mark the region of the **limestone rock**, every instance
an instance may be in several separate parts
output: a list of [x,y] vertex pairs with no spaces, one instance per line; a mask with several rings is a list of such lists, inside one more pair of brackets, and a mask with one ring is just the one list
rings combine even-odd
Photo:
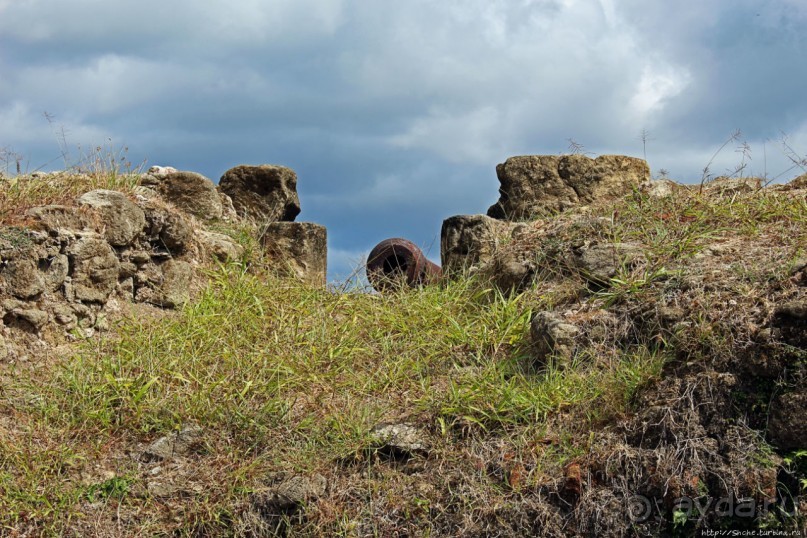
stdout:
[[15,309],[22,308],[28,303],[15,299],[4,299],[0,304],[0,313],[4,314]]
[[79,231],[92,228],[92,220],[87,213],[79,208],[60,205],[47,205],[31,208],[26,212],[26,216],[33,218],[41,227],[50,232],[57,232],[61,230]]
[[624,268],[629,268],[643,257],[642,249],[635,245],[620,243],[600,243],[582,249],[576,260],[583,276],[591,282],[600,285],[605,285]]
[[232,168],[223,174],[219,184],[219,190],[229,196],[238,215],[252,220],[260,224],[281,221],[293,221],[300,212],[300,204],[296,189],[297,177],[295,172],[287,167],[272,165],[249,166],[243,165]]
[[136,264],[130,261],[122,261],[120,264],[119,279],[127,279],[133,277],[137,272],[138,268]]
[[567,361],[573,356],[575,345],[575,338],[580,332],[576,325],[566,322],[564,318],[558,314],[546,311],[537,313],[531,322],[530,333],[538,361],[543,363],[551,356]]
[[318,473],[311,476],[298,475],[284,479],[276,485],[263,490],[256,491],[249,496],[249,505],[242,515],[242,520],[239,524],[239,535],[260,536],[276,535],[278,529],[284,529],[284,518],[299,512],[309,503],[313,502],[325,495],[327,490],[327,479]]
[[154,165],[149,168],[148,173],[150,175],[158,177],[163,177],[170,174],[178,172],[178,169],[168,166],[164,166]]
[[500,185],[500,200],[488,209],[488,216],[505,220],[525,220],[541,214],[558,212],[577,205],[621,197],[627,194],[636,186],[650,178],[649,168],[644,160],[618,155],[604,155],[594,159],[581,155],[538,155],[512,157],[496,167]]
[[659,179],[657,180],[649,180],[644,182],[639,185],[639,190],[651,198],[662,198],[671,196],[685,187],[671,180],[663,179]]
[[133,250],[128,253],[128,260],[138,266],[142,266],[146,264],[151,260],[151,256],[147,251],[141,250]]
[[495,257],[486,271],[491,277],[497,288],[505,292],[520,292],[525,289],[532,283],[536,268],[534,262],[528,259],[523,259],[511,253]]
[[42,293],[46,288],[45,282],[38,268],[38,264],[35,258],[21,256],[12,259],[6,263],[6,265],[0,269],[0,289],[5,288],[6,292],[20,299],[30,299],[35,297]]
[[718,192],[725,195],[727,194],[731,195],[739,193],[745,193],[757,191],[762,187],[762,179],[757,177],[749,177],[735,178],[724,176],[720,176],[705,184],[705,190],[712,192]]
[[145,449],[140,458],[146,461],[164,460],[186,455],[199,447],[203,439],[204,429],[194,425],[183,427],[180,431],[167,435],[155,441]]
[[81,327],[85,328],[93,326],[95,322],[95,312],[88,306],[80,303],[70,304],[70,307],[74,313]]
[[50,308],[55,321],[61,325],[64,325],[70,328],[74,327],[78,320],[78,319],[73,309],[68,305],[60,303],[54,303]]
[[299,506],[303,504],[317,499],[325,495],[327,487],[327,479],[318,473],[310,477],[298,475],[290,478],[280,483],[274,490],[275,495],[278,501],[282,504],[290,504]]
[[3,319],[4,323],[12,325],[16,325],[25,330],[32,330],[37,333],[45,326],[49,319],[48,313],[38,309],[28,308],[15,308],[6,314]]
[[163,279],[161,268],[155,263],[146,263],[139,267],[134,277],[134,283],[137,288],[146,287],[153,288],[159,286]]
[[133,277],[123,278],[123,279],[119,281],[117,290],[121,297],[129,301],[135,301],[135,296],[134,279]]
[[100,218],[104,236],[109,243],[114,246],[125,246],[131,243],[142,231],[145,225],[145,218],[143,210],[133,203],[122,193],[110,190],[98,189],[86,193],[77,199],[79,205],[91,207],[96,211]]
[[650,178],[650,170],[645,160],[619,155],[605,155],[592,159],[584,155],[568,155],[560,159],[558,171],[565,183],[572,187],[579,197],[579,203],[588,204],[597,201],[621,198],[630,193],[636,186]]
[[228,195],[223,192],[219,191],[219,194],[222,205],[222,220],[226,222],[230,222],[237,219],[238,215],[235,209],[232,199]]
[[156,183],[155,190],[160,193],[161,197],[175,206],[197,217],[204,219],[220,219],[223,211],[221,200],[214,184],[209,179],[198,173],[184,171],[168,173],[160,177]]
[[148,186],[142,185],[138,185],[133,188],[133,193],[135,197],[138,201],[145,201],[152,200],[160,197],[156,190]]
[[56,254],[41,261],[42,273],[42,277],[46,291],[56,291],[61,287],[68,275],[69,271],[69,261],[67,256],[62,254]]
[[144,302],[167,308],[173,308],[183,305],[189,300],[190,290],[193,274],[193,267],[187,262],[176,260],[169,260],[159,266],[152,264],[148,265],[135,276],[135,283],[136,289],[135,297],[138,302]]
[[180,477],[174,477],[174,481],[150,480],[146,482],[146,489],[152,498],[165,499],[173,497],[177,497],[189,493],[186,489],[187,484],[182,479],[186,478],[180,475]]
[[398,424],[384,424],[376,426],[372,432],[373,437],[379,449],[390,451],[397,455],[402,455],[410,457],[416,454],[428,452],[429,447],[429,443],[424,433],[414,425],[405,423]]
[[315,285],[324,285],[326,281],[327,263],[327,232],[325,227],[317,224],[304,222],[277,222],[266,225],[261,239],[262,245],[273,259],[278,269],[284,273]]
[[444,274],[461,274],[474,266],[478,267],[490,261],[497,250],[499,238],[503,233],[506,225],[500,221],[484,215],[457,215],[444,220],[441,231],[441,261]]
[[73,297],[67,297],[79,301],[97,303],[105,303],[117,283],[120,268],[120,264],[115,252],[107,242],[97,237],[87,236],[80,239],[68,247],[67,254],[72,268],[72,279],[70,285]]
[[188,219],[178,212],[165,209],[153,203],[147,203],[145,207],[147,239],[158,248],[164,248],[174,255],[182,254],[193,240],[194,230]]
[[202,230],[197,237],[198,240],[211,256],[220,261],[238,260],[243,253],[243,247],[232,240],[229,236],[219,233],[206,231]]
[[796,177],[786,184],[787,189],[790,190],[803,189],[807,188],[807,173],[800,176]]

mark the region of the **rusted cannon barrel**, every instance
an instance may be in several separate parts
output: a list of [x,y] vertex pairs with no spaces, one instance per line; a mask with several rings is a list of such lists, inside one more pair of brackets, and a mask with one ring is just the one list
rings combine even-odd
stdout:
[[393,286],[395,282],[401,279],[405,279],[406,284],[411,287],[436,282],[440,277],[442,272],[440,267],[427,259],[421,250],[411,241],[401,238],[391,238],[380,242],[372,250],[368,256],[366,271],[368,279],[375,290],[380,292]]

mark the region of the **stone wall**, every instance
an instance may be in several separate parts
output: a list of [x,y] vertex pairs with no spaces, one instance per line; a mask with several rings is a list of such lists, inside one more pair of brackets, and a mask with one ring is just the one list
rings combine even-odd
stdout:
[[[247,228],[262,243],[270,262],[282,271],[315,285],[324,285],[326,272],[326,230],[312,223],[274,222],[279,219],[293,219],[299,211],[295,173],[287,168],[266,165],[236,167],[239,183],[219,188],[203,175],[155,166],[139,178],[138,185],[126,193],[102,189],[91,190],[64,204],[35,206],[10,220],[16,225],[0,225],[0,360],[23,354],[11,341],[34,341],[48,334],[51,340],[70,339],[106,328],[106,314],[126,303],[143,303],[159,308],[177,308],[188,301],[194,288],[200,285],[198,268],[213,263],[240,260],[245,254],[241,244],[223,231]],[[58,183],[58,174],[47,179]],[[223,179],[234,175],[228,170]]]
[[[582,155],[531,155],[511,157],[495,167],[500,184],[500,199],[488,209],[487,215],[461,215],[450,217],[443,222],[441,233],[441,257],[444,270],[450,277],[480,271],[491,275],[497,286],[504,290],[521,289],[529,285],[534,275],[535,267],[529,252],[525,257],[513,252],[502,252],[499,245],[512,242],[529,228],[523,222],[535,217],[560,213],[576,207],[622,198],[634,189],[651,185],[649,168],[645,160],[619,155],[604,155],[595,159]],[[592,265],[601,264],[601,272],[608,272],[616,262],[585,251],[581,256]]]

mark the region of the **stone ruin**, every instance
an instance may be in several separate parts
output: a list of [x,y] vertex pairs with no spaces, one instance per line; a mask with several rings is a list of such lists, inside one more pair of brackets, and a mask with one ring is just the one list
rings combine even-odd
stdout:
[[620,198],[642,185],[651,184],[649,167],[644,160],[620,155],[604,155],[594,159],[584,155],[536,155],[511,157],[495,167],[500,185],[500,199],[488,209],[487,214],[453,216],[443,222],[441,233],[441,251],[442,267],[447,274],[463,274],[466,270],[474,271],[494,263],[498,265],[492,272],[500,276],[500,288],[522,287],[528,283],[531,269],[525,260],[496,258],[500,242],[524,232],[527,227],[522,222],[539,216],[563,212],[574,207]]
[[[579,348],[600,346],[606,352],[640,342],[644,338],[686,338],[690,320],[705,308],[695,300],[708,293],[714,300],[709,310],[725,309],[723,322],[741,337],[728,350],[698,361],[699,349],[681,351],[652,384],[635,395],[636,412],[596,439],[587,456],[570,464],[556,483],[541,490],[546,528],[577,529],[583,534],[628,534],[636,530],[619,501],[629,495],[642,495],[657,506],[685,495],[697,499],[705,486],[710,496],[774,499],[781,484],[792,479],[781,465],[781,458],[759,442],[762,434],[782,452],[804,448],[807,436],[803,361],[807,330],[807,259],[792,260],[781,282],[771,281],[769,304],[735,291],[746,287],[743,275],[730,271],[735,260],[751,254],[747,245],[726,240],[685,261],[692,268],[658,304],[633,307],[584,304],[577,296],[555,309],[535,313],[529,325],[533,359],[539,366],[551,360],[565,367]],[[143,176],[132,198],[116,191],[96,190],[80,195],[73,205],[40,206],[26,211],[27,226],[0,228],[0,363],[22,360],[17,349],[3,341],[12,332],[38,336],[45,332],[83,331],[87,335],[106,326],[105,313],[124,301],[170,308],[187,302],[197,267],[209,259],[230,260],[242,257],[241,246],[215,229],[222,223],[249,224],[273,258],[283,261],[283,269],[316,284],[325,281],[325,228],[314,224],[293,222],[300,210],[294,172],[278,166],[238,167],[225,174],[218,188],[201,175],[156,167]],[[485,215],[459,215],[444,220],[441,236],[442,265],[449,277],[482,270],[504,291],[525,288],[536,271],[528,256],[511,255],[506,244],[533,232],[523,220],[622,197],[637,189],[652,197],[666,197],[683,186],[667,181],[650,181],[646,162],[627,157],[531,156],[511,158],[497,167],[502,197]],[[595,291],[606,284],[622,264],[641,264],[642,250],[636,244],[594,243],[568,245],[568,269],[578,272]],[[290,511],[322,495],[327,485],[323,476],[286,477],[250,498],[256,513]],[[379,425],[372,433],[379,453],[411,455],[428,451],[428,443],[412,424]],[[149,460],[184,451],[199,439],[199,429],[187,428],[151,444],[142,455]],[[759,181],[722,179],[709,186],[730,196],[760,189]],[[541,230],[545,239],[577,219],[590,230],[607,230],[611,220],[593,218],[581,211],[555,230]],[[803,197],[807,174],[783,187]],[[705,271],[727,276],[726,282],[703,283]],[[737,311],[748,312],[747,322],[733,327]],[[761,243],[754,254],[761,260],[771,249]],[[758,417],[757,402],[768,402],[766,414]],[[780,382],[788,377],[795,389],[784,391]],[[677,439],[687,440],[687,450],[681,450]],[[679,480],[682,468],[687,470],[686,480]],[[754,461],[760,453],[767,461]]]
[[[649,166],[643,159],[620,155],[604,155],[594,158],[578,154],[568,155],[532,155],[511,157],[496,166],[500,197],[484,214],[456,215],[443,220],[441,232],[441,259],[443,272],[449,277],[481,271],[491,276],[501,290],[523,289],[533,280],[535,265],[526,257],[503,252],[502,246],[529,231],[527,222],[538,217],[559,214],[574,208],[618,200],[636,190],[652,198],[661,198],[672,195],[689,187],[667,179],[651,179]],[[593,284],[609,281],[626,260],[632,263],[644,256],[637,246],[618,243],[582,246],[568,262],[580,269]],[[764,187],[760,178],[732,178],[720,176],[705,185],[708,192],[730,195],[754,192]],[[807,173],[784,185],[774,187],[786,190],[807,188]],[[608,226],[602,220],[589,224],[596,227]]]
[[[326,284],[326,228],[317,224],[293,221],[300,211],[295,172],[282,166],[238,166],[226,172],[218,186],[201,174],[156,166],[141,176],[132,196],[117,191],[98,189],[84,193],[68,205],[47,205],[30,208],[18,219],[20,226],[0,226],[0,360],[25,354],[25,345],[18,349],[11,341],[38,342],[48,332],[52,341],[59,341],[58,333],[71,340],[77,331],[86,336],[107,327],[106,314],[121,307],[123,303],[145,303],[161,308],[176,308],[188,301],[199,268],[209,263],[239,260],[244,254],[242,246],[221,229],[245,227],[253,231],[280,272],[286,272],[314,285]],[[58,180],[58,175],[27,180]]]
[[585,155],[573,154],[569,155],[537,155],[512,157],[496,167],[496,173],[501,184],[499,200],[488,209],[487,215],[496,219],[513,221],[527,220],[540,215],[564,210],[576,206],[590,204],[596,200],[620,198],[642,183],[650,179],[650,170],[645,160],[619,155],[603,155],[593,159]]
[[[496,284],[503,290],[524,288],[531,281],[535,267],[527,260],[500,255],[500,243],[516,237],[529,227],[522,222],[544,215],[559,213],[575,207],[620,198],[641,186],[653,188],[655,195],[672,192],[677,184],[669,181],[650,181],[650,170],[645,160],[621,155],[604,155],[593,159],[584,155],[536,155],[511,157],[495,168],[501,185],[499,200],[488,209],[487,214],[457,215],[444,220],[441,232],[441,250],[442,270],[448,278],[482,270],[496,276]],[[581,255],[580,261],[589,274],[604,281],[614,275],[615,268],[624,256],[638,255],[627,246],[615,253],[613,248],[604,250],[596,246]],[[421,251],[411,244],[411,249],[421,256]],[[420,284],[409,277],[410,285]],[[368,258],[368,277],[372,263]],[[405,241],[400,238],[386,241]]]

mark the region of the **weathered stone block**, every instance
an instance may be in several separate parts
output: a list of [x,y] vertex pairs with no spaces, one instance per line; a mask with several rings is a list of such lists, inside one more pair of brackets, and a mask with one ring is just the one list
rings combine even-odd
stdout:
[[324,285],[326,281],[327,263],[327,232],[325,227],[314,223],[277,222],[266,225],[261,238],[262,243],[267,252],[273,259],[280,270],[285,273],[315,285]]
[[142,231],[145,225],[144,211],[128,199],[122,192],[99,189],[85,193],[77,199],[78,204],[90,207],[99,215],[105,239],[113,246],[122,246],[129,245]]
[[577,264],[584,278],[597,285],[605,285],[622,270],[628,270],[644,257],[643,249],[637,245],[622,243],[602,243],[583,248],[576,258]]
[[529,219],[542,214],[562,211],[574,206],[625,196],[635,187],[650,178],[649,167],[644,160],[620,155],[604,155],[595,159],[582,155],[536,155],[512,157],[495,167],[501,185],[499,202],[490,207],[487,214],[492,217],[505,220],[520,220]]
[[55,233],[63,230],[78,231],[84,230],[92,227],[92,220],[87,213],[79,208],[60,205],[49,205],[35,207],[30,209],[26,212],[26,216],[31,217],[43,228],[48,231]]
[[220,261],[237,260],[243,253],[243,247],[237,243],[228,236],[220,233],[205,231],[200,231],[197,237],[198,241],[206,250],[208,254]]
[[530,333],[538,361],[544,363],[550,356],[567,363],[572,357],[575,349],[575,339],[580,332],[576,325],[566,322],[564,318],[556,312],[537,312],[531,322]]
[[135,275],[134,284],[136,288],[135,297],[137,302],[144,302],[167,308],[175,308],[184,304],[190,299],[190,288],[193,276],[193,267],[187,262],[176,260],[169,260],[160,265],[148,264]]
[[441,261],[444,275],[460,274],[474,266],[478,267],[489,262],[498,248],[499,240],[502,235],[507,233],[508,225],[502,222],[485,215],[457,215],[444,220],[441,231]]
[[68,275],[69,271],[69,261],[67,255],[57,254],[41,261],[42,277],[47,291],[56,291],[61,287]]
[[217,190],[211,180],[200,174],[192,172],[172,172],[156,178],[154,188],[160,194],[162,198],[179,208],[197,217],[204,219],[217,219],[222,217],[223,211],[222,203]]
[[296,189],[297,179],[296,173],[288,167],[272,165],[249,166],[241,165],[228,170],[222,177],[219,184],[219,190],[231,198],[235,210],[238,215],[262,224],[280,221],[293,221],[300,212],[300,203]]
[[31,332],[40,332],[47,322],[49,318],[48,313],[38,309],[30,308],[17,308],[7,313],[3,319],[4,323],[17,326],[22,329]]
[[24,299],[29,299],[35,297],[45,291],[46,286],[38,267],[37,260],[29,257],[21,257],[10,260],[0,271],[0,286],[17,298]]
[[86,302],[104,303],[116,286],[120,269],[120,264],[115,252],[107,242],[99,238],[88,236],[80,239],[67,248],[67,255],[73,268],[72,272],[71,289],[75,300]]
[[144,205],[146,221],[146,239],[156,247],[168,250],[172,254],[177,255],[183,253],[193,240],[194,230],[188,218],[177,212],[169,210],[153,202],[148,202]]

